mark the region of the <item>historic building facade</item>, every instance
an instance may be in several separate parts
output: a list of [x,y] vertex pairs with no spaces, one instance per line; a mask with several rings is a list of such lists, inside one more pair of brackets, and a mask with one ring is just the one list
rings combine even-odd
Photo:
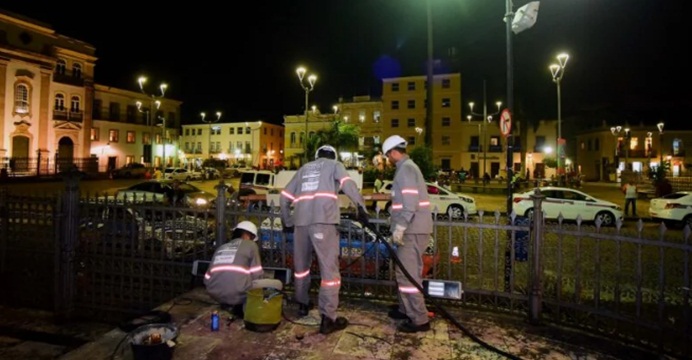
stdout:
[[[151,99],[141,93],[115,89],[94,84],[95,48],[90,44],[59,34],[47,24],[9,13],[0,11],[0,158],[3,166],[18,172],[24,171],[31,172],[37,168],[49,172],[62,170],[59,165],[81,165],[86,162],[96,166],[96,160],[100,170],[121,166],[132,161],[149,162],[151,147],[145,148],[148,139],[155,135],[154,125],[144,125],[135,104],[138,100],[146,104],[141,108],[149,112]],[[180,101],[162,99],[156,115],[159,124],[165,119],[168,136],[160,135],[171,143],[175,141],[180,120]],[[161,165],[164,150],[162,145],[155,155]],[[170,156],[175,156],[175,151],[170,148]]]

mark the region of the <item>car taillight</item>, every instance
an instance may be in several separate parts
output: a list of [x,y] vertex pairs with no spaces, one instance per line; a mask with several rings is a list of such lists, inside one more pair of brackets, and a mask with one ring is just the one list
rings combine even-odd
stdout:
[[514,203],[518,203],[525,200],[530,200],[527,198],[517,197],[516,196],[513,200]]

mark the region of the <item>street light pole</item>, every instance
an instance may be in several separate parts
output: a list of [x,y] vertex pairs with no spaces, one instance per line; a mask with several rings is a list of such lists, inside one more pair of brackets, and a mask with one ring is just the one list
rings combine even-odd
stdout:
[[624,141],[625,149],[625,163],[624,170],[628,170],[628,162],[630,143],[630,131],[629,127],[624,129],[625,133],[625,137]]
[[208,158],[211,158],[211,137],[212,123],[215,123],[219,121],[221,117],[222,113],[218,110],[216,113],[216,119],[213,119],[205,120],[206,116],[206,112],[201,112],[200,115],[202,119],[202,122],[209,124],[208,145]]
[[[486,81],[484,79],[483,86],[483,114],[473,112],[473,110],[475,103],[473,102],[469,102],[470,114],[476,116],[482,116],[483,125],[484,131],[483,140],[483,151],[484,155],[483,164],[483,176],[487,171],[487,167],[486,169],[487,161],[487,124],[492,121],[492,116],[499,114],[501,109],[502,102],[498,101],[495,103],[497,107],[497,111],[493,113],[489,114],[487,108]],[[480,138],[479,140],[479,146],[480,144]]]
[[305,79],[305,75],[307,71],[305,67],[299,67],[296,71],[298,76],[300,85],[305,92],[305,132],[303,141],[304,153],[304,163],[308,162],[307,146],[308,134],[308,106],[309,94],[314,88],[317,79],[316,75],[312,74],[307,77],[307,83],[303,81]]
[[[151,113],[151,112],[155,103],[157,106],[157,111],[160,106],[160,102],[158,99],[164,98],[167,87],[167,83],[162,83],[159,85],[160,95],[157,96],[155,93],[148,94],[144,89],[144,85],[147,81],[147,77],[143,76],[140,76],[137,81],[141,92],[150,98],[150,103],[149,112],[147,116],[148,124],[151,130],[151,166],[154,167],[154,159],[155,155],[154,146],[154,136],[153,132],[154,128],[154,118]],[[138,109],[141,113],[141,102],[137,102]],[[165,161],[162,165],[165,167]],[[164,126],[164,133],[165,131],[165,124]],[[165,143],[164,145],[164,152],[165,150]]]
[[663,122],[659,122],[657,125],[657,126],[659,133],[659,147],[660,159],[659,166],[662,166],[663,162],[663,151],[662,153],[663,147],[662,138],[664,126],[664,124]]
[[[476,174],[474,174],[474,178],[478,181],[480,173],[480,161],[481,141],[481,124],[479,121],[478,126],[478,134],[477,155],[477,165],[478,163]],[[473,115],[467,115],[467,119],[469,122],[470,125],[472,120]],[[482,123],[485,124],[485,122]]]
[[[251,130],[251,142],[252,140],[251,147],[251,164],[254,169],[254,131],[260,129],[262,125],[262,121],[258,121],[258,127],[255,129],[249,127],[249,122],[245,122],[247,128],[250,128],[250,130]],[[258,162],[258,168],[259,166],[259,160]]]
[[557,89],[557,110],[558,134],[556,143],[557,155],[557,170],[560,184],[563,184],[563,177],[565,173],[565,142],[562,138],[561,125],[561,81],[564,75],[564,70],[570,55],[562,53],[557,56],[558,64],[550,64],[549,68],[552,75],[553,82],[556,83]]

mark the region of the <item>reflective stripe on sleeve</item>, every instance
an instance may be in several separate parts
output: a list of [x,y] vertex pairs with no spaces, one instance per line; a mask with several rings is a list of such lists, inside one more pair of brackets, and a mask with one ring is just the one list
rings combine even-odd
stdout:
[[340,180],[340,186],[343,187],[344,182],[348,180],[352,180],[353,179],[349,176],[347,176],[341,179]]
[[250,274],[251,273],[255,273],[264,271],[263,270],[263,267],[261,266],[256,266],[249,269]]

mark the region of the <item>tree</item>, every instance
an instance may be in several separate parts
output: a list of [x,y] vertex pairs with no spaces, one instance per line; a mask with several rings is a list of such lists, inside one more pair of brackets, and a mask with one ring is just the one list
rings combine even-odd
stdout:
[[318,130],[314,136],[310,137],[307,143],[307,149],[308,159],[312,159],[318,148],[323,145],[331,145],[339,152],[342,150],[356,150],[358,146],[358,142],[360,131],[358,127],[352,124],[342,122],[341,120],[335,120],[330,128]]
[[435,176],[436,171],[433,165],[433,156],[432,149],[427,146],[417,146],[409,152],[410,157],[419,167],[424,178],[429,179]]

